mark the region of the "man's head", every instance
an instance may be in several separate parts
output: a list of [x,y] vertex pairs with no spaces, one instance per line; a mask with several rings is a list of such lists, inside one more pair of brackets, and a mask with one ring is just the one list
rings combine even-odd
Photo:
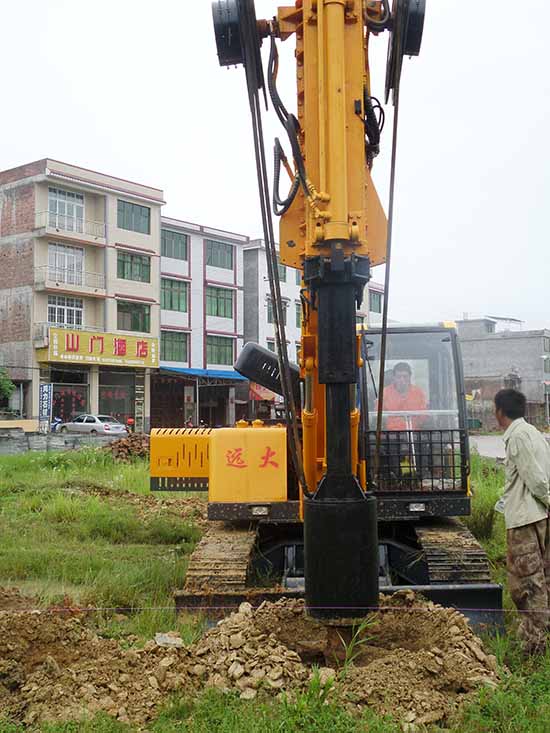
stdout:
[[503,389],[496,393],[494,400],[495,406],[495,414],[500,427],[507,428],[514,420],[525,416],[526,408],[526,399],[523,393],[514,389]]
[[403,394],[407,393],[410,387],[411,383],[412,370],[409,364],[405,362],[400,362],[395,365],[393,369],[393,383],[397,391]]

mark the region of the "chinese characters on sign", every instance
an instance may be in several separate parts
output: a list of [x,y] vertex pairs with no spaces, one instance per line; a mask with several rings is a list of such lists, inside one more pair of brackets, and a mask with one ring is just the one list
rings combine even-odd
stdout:
[[[236,448],[226,451],[226,466],[236,468],[245,468],[249,466],[243,454],[243,448]],[[276,457],[276,451],[272,450],[269,446],[266,446],[265,452],[262,456],[258,465],[258,468],[263,469],[270,467],[279,468],[279,463],[273,459]]]
[[120,336],[115,334],[58,329],[51,327],[49,331],[49,344],[47,352],[44,356],[44,360],[55,361],[64,361],[81,363],[119,366],[150,367],[158,367],[158,339],[141,336]]
[[41,384],[39,388],[39,428],[40,432],[47,432],[49,429],[51,417],[52,405],[52,396],[53,384]]

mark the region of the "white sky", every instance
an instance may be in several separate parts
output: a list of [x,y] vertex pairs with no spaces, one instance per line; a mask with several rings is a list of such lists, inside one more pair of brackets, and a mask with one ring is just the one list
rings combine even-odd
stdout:
[[[550,1],[532,0],[524,5],[511,0],[487,0],[469,4],[456,0],[429,0],[421,57],[406,61],[402,84],[395,231],[389,316],[401,320],[435,320],[487,313],[522,318],[532,327],[549,326],[550,257],[548,251],[550,91],[547,50]],[[0,54],[2,61],[2,111],[0,127],[0,170],[48,156],[164,189],[168,215],[256,236],[261,234],[244,71],[218,68],[209,0],[23,0],[3,3]],[[374,175],[383,201],[387,201],[391,121],[390,113]],[[285,43],[279,91],[291,109],[295,95],[291,39]],[[382,97],[387,38],[374,39],[371,57],[375,81],[374,93]],[[255,0],[258,18],[273,15],[276,5],[269,0]],[[268,151],[274,134],[280,134],[276,120],[266,126]],[[381,268],[374,279],[383,280]]]

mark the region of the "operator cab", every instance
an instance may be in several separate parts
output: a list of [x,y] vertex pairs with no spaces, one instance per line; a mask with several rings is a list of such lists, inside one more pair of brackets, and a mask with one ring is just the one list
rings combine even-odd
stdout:
[[381,340],[381,329],[362,330],[362,349],[363,365],[360,377],[361,437],[362,454],[366,457],[368,486],[379,498],[379,515],[381,519],[413,518],[420,515],[429,516],[461,515],[469,513],[468,486],[469,459],[461,362],[455,328],[443,326],[390,327],[387,334],[384,388],[382,399],[382,425],[378,466],[376,459],[378,395]]

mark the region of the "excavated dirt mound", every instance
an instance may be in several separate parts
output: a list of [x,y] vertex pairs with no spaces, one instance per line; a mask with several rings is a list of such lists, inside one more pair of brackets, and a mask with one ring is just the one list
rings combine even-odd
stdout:
[[0,611],[21,611],[35,608],[37,604],[36,600],[29,597],[23,596],[18,588],[0,588]]
[[335,692],[350,709],[368,706],[381,713],[390,713],[408,726],[444,720],[480,685],[497,685],[496,659],[486,653],[460,613],[434,605],[406,592],[381,601],[385,609],[376,614],[366,628],[362,642],[354,647],[354,664],[341,666],[346,654],[344,642],[353,636],[355,628],[324,625],[305,617],[303,601],[287,600],[263,604],[255,611],[246,603],[203,635],[196,643],[186,648],[176,635],[160,634],[143,649],[126,649],[116,641],[99,638],[87,628],[85,619],[64,617],[50,612],[0,612],[0,709],[27,723],[84,718],[101,710],[139,728],[147,723],[174,690],[193,695],[208,686],[238,691],[243,700],[286,693],[292,696],[306,687],[312,674],[312,665],[320,666],[322,679],[335,678]]

